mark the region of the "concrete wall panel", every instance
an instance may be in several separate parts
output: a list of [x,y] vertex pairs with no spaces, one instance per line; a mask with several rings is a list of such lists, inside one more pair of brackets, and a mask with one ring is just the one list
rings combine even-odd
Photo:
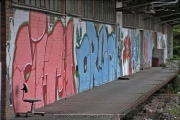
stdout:
[[134,73],[139,71],[140,69],[140,34],[139,30],[136,30],[124,28],[123,27],[122,32],[123,38],[122,36],[123,44],[123,75],[130,75]]
[[144,30],[143,34],[143,38],[144,42],[143,41],[144,46],[143,44],[144,53],[143,58],[144,56],[144,67],[142,68],[147,68],[152,67],[152,57],[153,43],[154,39],[153,41],[152,31]]

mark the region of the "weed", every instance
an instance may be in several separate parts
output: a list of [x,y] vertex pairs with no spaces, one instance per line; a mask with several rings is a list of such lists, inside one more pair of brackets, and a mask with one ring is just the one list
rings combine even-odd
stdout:
[[171,108],[164,110],[164,113],[166,113],[172,116],[177,116],[175,117],[180,118],[180,105],[178,105],[174,103],[171,107]]

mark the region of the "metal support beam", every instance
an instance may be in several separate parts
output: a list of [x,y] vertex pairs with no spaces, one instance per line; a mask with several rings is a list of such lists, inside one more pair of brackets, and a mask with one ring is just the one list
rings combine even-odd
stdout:
[[168,14],[160,16],[152,17],[145,18],[144,20],[153,19],[165,17],[167,17],[180,14],[180,12],[178,12],[176,13]]
[[121,11],[125,9],[128,9],[140,7],[142,6],[155,4],[162,3],[168,3],[166,4],[170,3],[168,4],[177,3],[179,1],[177,0],[169,2],[162,2],[162,0],[158,0],[160,1],[153,2],[149,2],[142,4],[136,4],[138,5],[124,7],[116,8],[116,11]]
[[175,25],[180,25],[180,23],[175,23],[177,24],[170,24],[174,26]]
[[167,23],[167,25],[176,25],[180,24],[180,22],[175,22],[171,23]]
[[116,11],[121,11],[125,9],[129,9],[139,7],[146,5],[152,4],[150,3],[152,2],[147,2],[149,3],[140,4],[132,6],[122,7],[116,8]]
[[169,2],[167,2],[163,1],[165,2],[161,1],[150,2],[153,4],[164,3],[166,3],[171,4],[176,3],[179,1],[177,0]]
[[180,18],[174,18],[176,19],[171,19],[163,21],[157,23],[155,24],[160,24],[169,22],[177,20],[180,20]]

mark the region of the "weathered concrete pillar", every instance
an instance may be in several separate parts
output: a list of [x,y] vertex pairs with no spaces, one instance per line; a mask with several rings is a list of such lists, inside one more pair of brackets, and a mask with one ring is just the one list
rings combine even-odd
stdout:
[[168,58],[173,57],[173,26],[171,25],[167,25],[167,52],[168,56],[167,54]]

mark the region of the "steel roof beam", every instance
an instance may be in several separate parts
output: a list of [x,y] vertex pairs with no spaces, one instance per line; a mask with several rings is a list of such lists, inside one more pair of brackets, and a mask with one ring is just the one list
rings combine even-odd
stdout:
[[173,19],[166,20],[156,23],[159,24],[165,23],[177,20],[180,20],[180,18],[175,18]]
[[176,25],[180,24],[180,22],[176,23],[172,23],[171,25]]
[[116,8],[116,11],[122,11],[123,9],[127,9],[139,7],[147,5],[150,5],[160,3],[171,3],[169,4],[173,3],[177,3],[179,1],[177,0],[169,2],[162,2],[162,0],[158,0],[160,1],[150,2],[142,4],[138,4],[133,6],[122,7]]
[[148,3],[140,4],[132,6],[124,7],[122,7],[116,8],[116,11],[121,11],[125,9],[129,9],[138,7],[151,4],[151,2]]
[[153,19],[165,17],[167,17],[180,14],[180,12],[178,12],[176,13],[168,14],[160,16],[152,17],[145,18],[144,20]]
[[177,0],[173,1],[159,1],[151,2],[152,4],[165,3],[172,4],[173,3],[177,3],[179,1]]
[[180,24],[180,21],[176,22],[178,21],[174,22],[175,21],[167,23],[165,24],[167,25],[171,25],[176,24]]

